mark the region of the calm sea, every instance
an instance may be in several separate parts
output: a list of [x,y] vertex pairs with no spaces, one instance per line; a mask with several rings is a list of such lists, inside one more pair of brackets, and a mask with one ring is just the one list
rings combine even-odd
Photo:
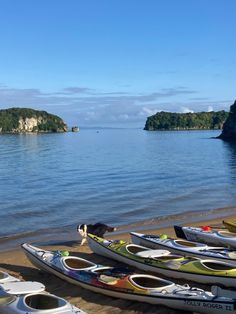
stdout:
[[171,215],[190,211],[207,210],[236,204],[236,146],[222,141],[210,138],[218,135],[220,131],[149,132],[138,129],[119,129],[85,130],[75,133],[34,135],[0,135],[0,219],[1,223],[0,238],[10,237],[33,232],[43,232],[60,228],[71,228],[82,222],[93,223],[99,221],[116,225],[120,225],[165,215]]

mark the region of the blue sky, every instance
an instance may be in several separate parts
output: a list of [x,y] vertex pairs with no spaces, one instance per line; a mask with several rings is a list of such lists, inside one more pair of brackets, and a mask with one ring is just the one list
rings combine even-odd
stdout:
[[227,110],[236,98],[235,84],[236,62],[236,31],[235,22],[236,2],[232,0],[114,0],[0,0],[0,108],[17,107],[28,107],[47,111],[61,116],[68,125],[95,126],[143,127],[147,116],[162,110],[179,112],[219,110],[223,109]]

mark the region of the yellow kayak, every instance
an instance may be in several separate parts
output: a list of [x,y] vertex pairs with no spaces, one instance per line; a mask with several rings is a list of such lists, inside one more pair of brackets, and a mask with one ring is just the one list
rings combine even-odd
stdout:
[[220,284],[224,286],[236,288],[236,266],[232,264],[219,261],[219,262],[209,259],[201,259],[190,257],[184,257],[179,255],[175,255],[165,250],[151,250],[145,247],[119,240],[107,240],[88,233],[88,243],[92,251],[97,254],[119,261],[148,272],[157,273],[172,278],[178,278],[208,284]]

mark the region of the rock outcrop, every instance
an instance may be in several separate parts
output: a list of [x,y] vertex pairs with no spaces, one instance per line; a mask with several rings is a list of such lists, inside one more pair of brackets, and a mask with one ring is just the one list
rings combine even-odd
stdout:
[[221,134],[218,138],[225,140],[231,141],[234,140],[235,142],[236,138],[236,100],[232,106],[231,104],[229,115],[225,122],[223,126],[223,129]]
[[33,118],[24,118],[26,119],[21,118],[19,119],[19,123],[18,127],[16,131],[23,132],[33,132],[38,125],[42,123],[42,119],[40,118],[41,117],[37,118],[31,117]]
[[36,133],[59,132],[65,132],[68,130],[67,126],[63,120],[59,117],[55,115],[50,114],[45,111],[40,111],[32,109],[26,108],[12,108],[8,109],[0,110],[0,133]]
[[79,127],[77,126],[73,126],[71,129],[72,132],[79,132]]

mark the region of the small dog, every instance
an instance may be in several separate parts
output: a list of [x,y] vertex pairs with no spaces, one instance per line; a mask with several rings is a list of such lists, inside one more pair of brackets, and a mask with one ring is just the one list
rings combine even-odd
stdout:
[[111,227],[105,224],[101,223],[97,223],[93,225],[91,224],[88,225],[84,224],[82,224],[77,226],[77,231],[79,235],[79,239],[81,240],[81,245],[82,245],[86,242],[87,234],[90,233],[102,238],[103,238],[105,233],[108,232],[113,232],[117,229],[115,227]]

